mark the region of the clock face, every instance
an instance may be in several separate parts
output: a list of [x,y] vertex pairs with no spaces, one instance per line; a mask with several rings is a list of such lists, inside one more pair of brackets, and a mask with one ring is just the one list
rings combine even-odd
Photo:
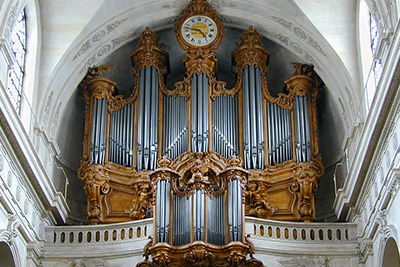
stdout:
[[186,42],[190,45],[194,46],[199,47],[207,46],[213,43],[213,42],[217,36],[217,26],[213,20],[206,16],[198,15],[190,17],[182,24],[181,29],[181,33],[184,40]]

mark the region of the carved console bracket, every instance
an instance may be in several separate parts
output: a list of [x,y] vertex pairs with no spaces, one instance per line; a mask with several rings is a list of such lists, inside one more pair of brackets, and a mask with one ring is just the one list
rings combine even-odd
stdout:
[[[136,265],[138,267],[156,267],[160,266],[167,267],[171,266],[178,267],[199,266],[206,267],[210,266],[217,267],[259,267],[264,266],[262,262],[254,257],[254,246],[250,241],[247,235],[245,242],[232,242],[224,246],[217,246],[198,241],[192,243],[184,246],[176,247],[164,243],[153,244],[153,240],[147,244],[144,250],[145,261],[141,262]],[[149,259],[151,255],[152,260]]]

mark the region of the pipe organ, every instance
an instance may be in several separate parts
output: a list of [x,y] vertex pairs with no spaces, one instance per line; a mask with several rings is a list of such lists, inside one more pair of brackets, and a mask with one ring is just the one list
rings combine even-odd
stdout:
[[[112,71],[108,65],[91,68],[81,84],[86,104],[86,119],[81,166],[78,173],[88,197],[88,223],[106,223],[142,219],[148,217],[154,217],[154,237],[146,249],[146,260],[138,266],[152,266],[147,259],[151,255],[154,263],[161,263],[165,256],[178,266],[190,266],[195,262],[206,261],[213,266],[226,266],[224,262],[238,261],[243,266],[261,266],[252,256],[252,245],[244,234],[244,215],[280,220],[312,221],[315,215],[314,194],[318,186],[318,179],[324,172],[318,145],[316,100],[322,83],[310,65],[294,63],[295,74],[286,80],[284,92],[273,98],[268,90],[267,75],[269,68],[269,52],[262,46],[262,36],[251,27],[240,36],[241,43],[233,53],[233,71],[237,77],[236,85],[228,90],[225,82],[216,80],[217,58],[213,52],[220,44],[225,30],[217,12],[204,0],[193,0],[175,21],[178,44],[187,52],[184,59],[185,79],[166,89],[164,80],[167,73],[168,54],[160,48],[158,37],[148,28],[140,35],[137,49],[131,54],[135,86],[130,96],[125,99],[119,95],[116,83],[101,77],[104,71]],[[199,254],[188,253],[195,250],[203,252]]]

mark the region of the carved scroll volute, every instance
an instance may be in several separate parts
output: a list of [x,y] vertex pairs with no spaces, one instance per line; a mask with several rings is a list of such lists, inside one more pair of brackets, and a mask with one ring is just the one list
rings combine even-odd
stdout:
[[248,183],[248,178],[249,174],[246,170],[242,168],[243,163],[242,159],[238,156],[234,155],[228,159],[228,166],[220,175],[222,178],[228,182],[230,180],[239,180],[242,190],[242,199],[243,205],[245,200],[246,187]]
[[89,94],[94,98],[100,99],[105,98],[109,99],[112,95],[113,94],[116,87],[116,83],[108,79],[102,78],[96,78],[89,82],[88,87]]
[[84,168],[81,167],[78,172],[78,176],[84,184],[84,189],[88,197],[88,207],[87,205],[88,213],[88,224],[96,224],[102,221],[102,208],[101,201],[102,195],[109,193],[109,188],[108,184],[109,178],[108,172],[103,166],[99,165],[91,165]]
[[313,82],[311,78],[305,75],[293,75],[293,76],[285,81],[285,84],[287,89],[289,93],[289,95],[296,96],[294,95],[303,96],[308,95],[308,94],[313,87]]
[[299,197],[299,219],[305,222],[312,222],[315,218],[315,206],[314,195],[318,188],[318,179],[322,176],[324,172],[324,168],[322,162],[316,161],[314,162],[305,162],[299,163],[293,174],[293,178],[291,188],[292,191],[297,193]]

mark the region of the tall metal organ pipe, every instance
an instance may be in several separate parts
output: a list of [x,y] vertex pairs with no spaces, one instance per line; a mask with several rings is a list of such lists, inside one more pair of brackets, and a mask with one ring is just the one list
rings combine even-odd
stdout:
[[164,96],[163,102],[164,110],[163,139],[163,155],[165,155],[172,159],[174,159],[180,155],[188,150],[188,133],[187,102],[185,97],[177,96]]
[[106,98],[98,99],[94,97],[93,104],[92,129],[91,130],[90,155],[90,164],[104,164],[105,158],[106,141],[107,119],[107,103]]
[[228,185],[228,213],[229,235],[229,242],[238,241],[242,241],[242,226],[243,228],[242,221],[242,191],[239,180],[229,180]]
[[140,71],[139,86],[138,127],[137,146],[137,164],[136,166],[137,170],[154,170],[156,166],[158,151],[158,102],[159,94],[158,73],[155,67],[145,67]]
[[156,230],[157,242],[169,242],[169,232],[170,228],[169,224],[170,212],[170,184],[168,180],[160,180],[157,182],[156,203]]
[[246,66],[243,70],[243,79],[242,83],[243,97],[243,126],[244,148],[244,161],[245,169],[262,169],[265,167],[264,160],[264,132],[263,127],[264,123],[263,114],[263,106],[262,85],[260,68],[256,66]]
[[296,150],[297,162],[307,162],[311,161],[311,149],[309,117],[307,96],[300,96],[296,95],[295,98],[294,110],[295,118],[295,124]]
[[237,95],[233,96],[217,96],[213,102],[213,116],[212,114],[213,122],[213,150],[226,158],[228,158],[233,155],[238,155],[238,106]]
[[196,153],[199,152],[208,152],[209,136],[209,128],[208,115],[209,111],[208,109],[209,91],[208,93],[209,86],[207,74],[193,74],[192,81],[192,86],[191,99],[192,109],[191,113],[192,121],[192,151]]

